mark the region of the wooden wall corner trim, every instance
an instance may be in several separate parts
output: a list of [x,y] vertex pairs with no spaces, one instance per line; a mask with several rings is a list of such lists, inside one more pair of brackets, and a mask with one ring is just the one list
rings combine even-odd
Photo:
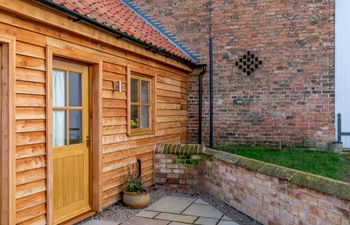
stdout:
[[53,197],[53,178],[52,176],[53,172],[52,149],[52,111],[52,94],[50,90],[52,90],[52,82],[51,82],[53,59],[53,53],[51,47],[47,46],[46,49],[46,93],[46,140],[46,160],[47,164],[46,168],[46,172],[47,192],[46,191],[47,199],[47,214],[46,212],[47,220],[47,225],[53,225],[53,205],[52,201]]
[[127,89],[126,87],[127,95],[127,127],[127,135],[131,135],[130,119],[131,117],[131,91],[130,87],[131,77],[131,70],[130,66],[127,66]]
[[91,104],[92,114],[92,123],[91,121],[92,129],[92,158],[92,191],[91,189],[92,197],[92,209],[95,211],[100,211],[102,208],[102,185],[101,181],[102,167],[102,154],[101,150],[102,142],[102,118],[103,114],[102,109],[102,99],[103,67],[103,63],[102,58],[99,63],[92,65],[92,79],[91,86],[92,100],[93,104]]
[[157,124],[156,126],[157,120],[157,113],[158,109],[157,105],[158,101],[157,92],[158,76],[159,75],[155,75],[153,81],[153,98],[152,97],[153,101],[153,124],[152,122],[153,126],[153,129],[156,133],[157,131]]
[[0,42],[3,47],[5,57],[3,57],[3,68],[1,72],[1,84],[2,86],[1,91],[2,105],[1,109],[2,111],[1,116],[2,121],[1,126],[2,126],[1,143],[1,149],[0,154],[2,154],[1,161],[2,171],[8,171],[5,175],[1,174],[2,196],[6,196],[2,200],[0,209],[1,211],[1,219],[0,224],[5,225],[11,225],[16,223],[16,183],[15,185],[16,177],[16,155],[15,122],[15,79],[16,45],[16,41],[15,37],[9,36],[9,37],[2,35],[0,38]]

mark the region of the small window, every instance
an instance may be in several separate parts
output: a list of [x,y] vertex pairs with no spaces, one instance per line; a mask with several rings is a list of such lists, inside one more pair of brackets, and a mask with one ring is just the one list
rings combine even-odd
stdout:
[[152,131],[152,117],[151,119],[152,111],[152,95],[151,97],[152,89],[152,79],[147,77],[136,75],[132,75],[130,81],[130,118],[129,125],[132,133],[136,133],[146,131]]
[[82,135],[83,129],[83,123],[82,125],[84,106],[82,102],[82,76],[80,73],[58,69],[54,69],[52,77],[53,79],[53,126],[53,147],[61,147],[69,145],[79,144],[83,143]]

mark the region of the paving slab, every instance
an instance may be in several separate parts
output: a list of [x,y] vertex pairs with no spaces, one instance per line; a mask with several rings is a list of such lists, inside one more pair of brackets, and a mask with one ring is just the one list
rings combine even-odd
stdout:
[[197,220],[196,220],[194,224],[203,225],[216,225],[218,223],[219,219],[211,218],[207,218],[201,217]]
[[119,225],[119,223],[111,221],[94,220],[89,220],[88,222],[84,223],[84,225]]
[[142,211],[135,216],[149,218],[153,218],[159,214],[159,212],[149,211],[146,210]]
[[197,204],[203,204],[207,205],[210,203],[208,203],[203,200],[199,198],[200,199],[198,199],[194,202]]
[[222,217],[222,220],[231,221],[233,220],[229,217],[225,215]]
[[147,218],[138,217],[134,217],[132,218],[126,222],[122,223],[122,225],[167,225],[171,222],[169,221],[163,220],[159,220]]
[[190,225],[186,223],[176,222],[172,222],[168,225]]
[[195,220],[197,220],[198,217],[196,216],[183,215],[177,214],[164,213],[160,213],[156,218],[157,219],[173,221],[178,222],[188,223],[193,224]]
[[195,198],[179,197],[170,196],[166,196],[161,199],[147,208],[147,210],[154,211],[172,213],[180,213],[186,209],[189,206],[196,200]]
[[83,224],[85,225],[239,225],[230,218],[226,216],[210,204],[199,198],[184,197],[166,196],[137,214],[136,216],[121,224],[117,222],[104,221],[98,220],[91,220]]
[[212,206],[210,205],[197,204],[193,204],[185,210],[182,214],[197,216],[201,217],[214,218],[220,219],[223,215],[221,212]]
[[231,221],[222,220],[217,224],[220,225],[240,225],[238,223]]

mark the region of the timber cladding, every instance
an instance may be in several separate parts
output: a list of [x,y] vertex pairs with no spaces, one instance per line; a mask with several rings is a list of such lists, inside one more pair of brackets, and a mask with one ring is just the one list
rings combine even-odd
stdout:
[[[191,72],[190,68],[175,61],[153,53],[148,53],[140,47],[122,40],[116,40],[113,36],[83,24],[75,23],[64,16],[45,8],[37,7],[34,3],[15,0],[13,4],[17,3],[22,8],[21,15],[6,10],[14,5],[6,1],[0,1],[0,34],[16,38],[16,46],[15,61],[16,66],[14,87],[15,93],[15,146],[11,146],[15,154],[15,161],[9,163],[15,166],[16,176],[11,178],[15,181],[15,191],[10,198],[15,199],[15,211],[12,217],[16,224],[52,224],[52,192],[51,181],[52,171],[50,150],[52,133],[50,124],[51,118],[51,96],[52,86],[49,74],[51,73],[53,57],[58,56],[79,60],[89,63],[91,76],[98,76],[90,85],[90,94],[92,99],[91,106],[91,114],[95,137],[91,146],[90,155],[101,157],[91,159],[96,167],[92,175],[92,184],[89,189],[92,196],[90,200],[94,206],[95,211],[106,207],[120,199],[124,178],[128,171],[127,166],[138,159],[142,160],[142,175],[147,185],[152,185],[154,181],[154,175],[153,150],[155,143],[182,143],[186,142],[187,108],[187,88],[188,82],[187,75]],[[136,135],[128,135],[128,96],[127,89],[128,71],[146,75],[154,77],[154,103],[153,107],[154,132]],[[31,20],[29,11],[34,5],[37,9],[38,15],[33,16],[52,14],[50,18],[40,18],[36,21]],[[113,91],[113,82],[122,81],[122,92]],[[55,20],[67,24],[71,24],[72,32],[64,29],[59,22],[57,26],[53,26]],[[47,19],[46,24],[38,22]]]

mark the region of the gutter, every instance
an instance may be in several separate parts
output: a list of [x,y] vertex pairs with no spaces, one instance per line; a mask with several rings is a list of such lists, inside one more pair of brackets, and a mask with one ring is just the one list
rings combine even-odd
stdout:
[[213,148],[214,144],[214,123],[213,119],[214,109],[214,100],[213,85],[214,81],[213,77],[214,75],[213,62],[213,41],[212,22],[212,2],[213,1],[209,0],[209,14],[210,18],[209,29],[210,34],[209,35],[209,65],[210,69],[209,78],[209,82],[210,102],[210,117],[209,121],[210,131],[209,144],[210,148]]
[[171,58],[176,60],[188,66],[192,67],[196,66],[196,63],[189,60],[187,60],[181,57],[167,51],[151,44],[140,40],[131,35],[98,22],[97,21],[86,16],[80,14],[72,10],[70,10],[64,7],[49,0],[35,0],[35,1],[40,3],[53,9],[57,10],[66,14],[72,17],[75,22],[81,21],[99,28],[103,30],[107,31],[117,36],[117,38],[124,38],[127,40],[137,44],[141,46],[145,47],[146,50],[150,50],[151,51],[156,52],[168,58]]

